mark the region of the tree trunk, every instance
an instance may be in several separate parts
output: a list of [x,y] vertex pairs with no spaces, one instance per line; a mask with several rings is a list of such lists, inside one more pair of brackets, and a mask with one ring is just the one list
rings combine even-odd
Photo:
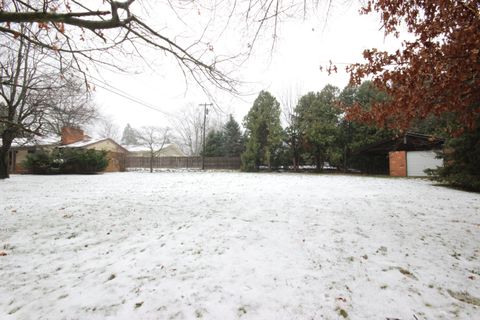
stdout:
[[150,157],[150,173],[153,173],[153,158],[154,158],[152,154]]
[[321,155],[317,154],[315,156],[316,171],[319,172],[321,172],[323,169],[323,157]]
[[9,170],[8,161],[9,163],[8,154],[8,150],[4,150],[6,149],[2,147],[1,149],[0,147],[0,179],[4,179],[9,178]]
[[2,141],[3,145],[0,148],[0,179],[4,179],[9,178],[9,153],[13,138],[5,131],[2,135]]

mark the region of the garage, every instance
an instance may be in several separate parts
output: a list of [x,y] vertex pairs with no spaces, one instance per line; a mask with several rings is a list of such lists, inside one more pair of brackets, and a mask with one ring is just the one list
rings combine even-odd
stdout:
[[437,159],[437,153],[443,149],[444,139],[428,135],[412,132],[407,133],[388,139],[383,140],[365,147],[359,152],[373,156],[382,157],[386,160],[385,168],[383,174],[389,174],[390,176],[405,177],[423,177],[427,175],[424,171],[427,169],[434,169],[443,165],[442,159]]
[[408,151],[406,159],[407,167],[407,176],[417,177],[424,176],[428,176],[425,172],[426,169],[434,169],[443,165],[443,159],[437,159],[437,152],[430,150],[427,151]]

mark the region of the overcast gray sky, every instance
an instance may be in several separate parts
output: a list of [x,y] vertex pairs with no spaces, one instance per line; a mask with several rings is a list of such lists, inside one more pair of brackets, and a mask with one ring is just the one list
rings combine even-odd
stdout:
[[[361,62],[363,50],[371,47],[393,49],[399,47],[399,40],[392,38],[385,38],[378,17],[374,15],[360,15],[358,4],[332,7],[327,20],[322,7],[305,19],[298,17],[282,21],[275,48],[271,50],[272,42],[269,33],[259,42],[250,58],[235,71],[236,76],[246,83],[239,88],[243,94],[238,97],[219,91],[212,91],[222,111],[234,114],[235,118],[240,122],[248,111],[260,90],[268,90],[279,99],[288,91],[299,94],[321,90],[328,82],[341,88],[348,84],[348,76],[344,71],[344,63]],[[110,85],[109,91],[116,87],[131,98],[140,100],[152,108],[147,107],[97,86],[95,93],[95,100],[103,113],[109,115],[121,129],[128,123],[135,127],[146,125],[168,126],[168,115],[173,114],[190,102],[196,105],[209,101],[207,95],[193,82],[186,84],[183,76],[172,60],[162,53],[151,51],[146,51],[149,68],[133,57],[130,63],[134,72],[124,73],[102,70],[97,76]],[[216,52],[234,53],[240,43],[245,41],[234,25],[229,27],[215,46]],[[330,76],[325,72],[320,70],[320,66],[328,64],[329,60],[339,65],[339,73]],[[175,26],[180,34],[184,29],[193,27],[180,23]],[[210,27],[213,35],[217,31],[213,22]],[[174,21],[177,17],[172,17],[171,12],[168,21]],[[156,10],[155,5],[151,4],[149,10]]]

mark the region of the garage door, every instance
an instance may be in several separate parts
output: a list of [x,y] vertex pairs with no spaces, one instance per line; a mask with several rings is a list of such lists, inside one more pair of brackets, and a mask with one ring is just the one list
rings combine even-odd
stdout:
[[407,176],[428,176],[424,171],[426,169],[434,169],[438,167],[443,165],[443,159],[436,159],[436,153],[433,151],[408,151],[407,154]]

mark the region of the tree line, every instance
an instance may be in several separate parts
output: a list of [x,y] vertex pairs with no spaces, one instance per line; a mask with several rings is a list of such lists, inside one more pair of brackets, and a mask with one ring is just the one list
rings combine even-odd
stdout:
[[376,166],[369,160],[363,159],[364,156],[354,153],[360,147],[388,137],[393,137],[394,132],[385,128],[378,128],[357,122],[348,120],[341,106],[351,105],[355,102],[360,102],[367,107],[374,101],[386,98],[369,82],[365,82],[358,87],[348,86],[342,90],[332,85],[326,85],[320,92],[310,92],[300,97],[292,110],[284,109],[285,116],[288,120],[287,125],[283,127],[280,119],[282,111],[279,101],[268,91],[261,91],[244,120],[245,131],[245,150],[242,154],[242,169],[248,171],[255,171],[262,168],[275,169],[280,167],[295,170],[299,170],[301,166],[309,166],[321,171],[326,164],[336,167],[344,171],[353,167],[364,171],[375,170]]

